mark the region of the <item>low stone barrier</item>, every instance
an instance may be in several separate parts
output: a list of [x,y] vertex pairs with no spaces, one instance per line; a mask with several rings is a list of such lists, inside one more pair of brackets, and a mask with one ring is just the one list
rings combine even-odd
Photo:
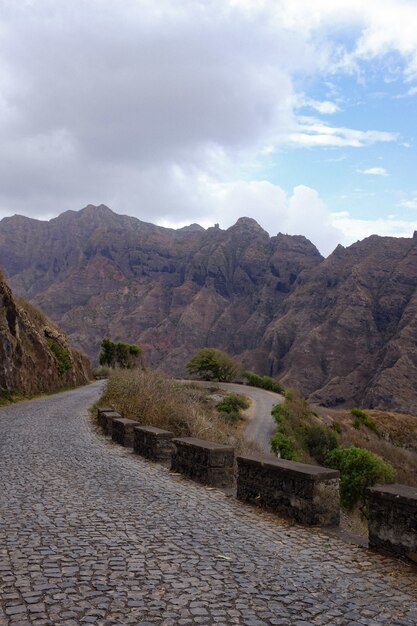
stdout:
[[172,440],[175,435],[171,432],[155,427],[136,426],[134,429],[134,440],[133,444],[134,452],[148,459],[158,462],[166,464],[171,462],[173,447]]
[[368,490],[368,513],[369,547],[381,551],[393,553],[417,561],[417,488],[396,484],[373,487]]
[[238,456],[237,461],[238,467],[237,490],[237,498],[243,501],[254,503],[284,515],[306,525],[338,526],[340,518],[339,472],[318,466],[309,465],[280,459],[275,460],[254,456]]
[[121,417],[113,419],[112,424],[112,440],[126,447],[133,447],[134,437],[134,429],[137,425],[137,421]]
[[114,412],[114,409],[110,407],[99,407],[97,410],[97,420],[99,425],[104,429],[104,425],[106,422],[106,414],[109,413]]
[[192,479],[204,484],[217,487],[228,487],[232,486],[234,477],[234,451],[233,447],[197,439],[193,438],[178,438],[171,441],[174,445],[174,451],[172,457],[171,469],[187,476]]
[[101,424],[104,434],[105,434],[111,437],[112,435],[113,424],[113,420],[122,418],[121,414],[113,410],[103,413],[101,420]]

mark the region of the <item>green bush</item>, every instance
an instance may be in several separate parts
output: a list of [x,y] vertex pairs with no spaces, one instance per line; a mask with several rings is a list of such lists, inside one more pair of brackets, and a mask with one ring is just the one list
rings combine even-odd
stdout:
[[239,374],[239,365],[236,360],[226,353],[218,349],[205,347],[198,350],[186,365],[188,371],[191,375],[196,374],[200,379],[211,380],[221,382],[230,382]]
[[339,422],[333,421],[331,428],[338,434],[341,434],[342,430],[341,424]]
[[355,407],[351,409],[351,413],[354,418],[353,424],[354,428],[359,429],[362,424],[377,433],[377,425],[375,421],[371,418],[369,416],[366,412],[358,408]]
[[319,464],[323,464],[327,454],[338,446],[337,436],[333,430],[323,425],[313,425],[305,429],[304,442],[309,453]]
[[248,400],[243,396],[239,394],[235,393],[231,393],[226,395],[222,401],[217,405],[217,409],[223,414],[224,414],[232,421],[240,419],[241,415],[241,411],[249,408],[250,404]]
[[396,473],[393,467],[389,464],[385,462],[377,455],[365,449],[353,446],[348,448],[337,448],[328,453],[325,460],[326,466],[340,471],[340,486],[341,506],[347,510],[352,510],[356,504],[363,508],[366,501],[366,489],[378,483],[389,483],[394,481]]
[[261,376],[253,372],[249,371],[243,372],[243,377],[247,379],[248,383],[252,386],[260,388],[282,394],[284,391],[284,389],[280,383],[275,379],[271,377],[267,376]]
[[69,350],[63,347],[53,339],[48,342],[48,346],[50,350],[54,356],[57,363],[58,371],[59,375],[62,377],[72,366],[71,356]]
[[295,445],[293,441],[286,435],[280,432],[276,432],[271,438],[270,442],[271,444],[271,449],[275,454],[281,458],[288,460],[296,461],[298,457]]

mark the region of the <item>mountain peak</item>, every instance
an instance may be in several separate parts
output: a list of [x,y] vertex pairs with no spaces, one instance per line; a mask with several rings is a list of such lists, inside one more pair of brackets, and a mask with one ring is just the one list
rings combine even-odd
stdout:
[[248,217],[240,217],[233,226],[228,229],[229,230],[233,229],[240,230],[245,230],[264,234],[269,236],[267,232],[261,227],[255,219]]

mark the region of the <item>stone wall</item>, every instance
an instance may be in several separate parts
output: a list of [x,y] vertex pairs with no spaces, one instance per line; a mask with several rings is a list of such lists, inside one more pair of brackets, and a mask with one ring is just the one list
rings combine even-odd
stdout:
[[102,429],[105,429],[105,426],[107,422],[106,418],[106,414],[114,412],[114,409],[110,407],[99,407],[97,410],[97,421],[99,425]]
[[368,490],[368,499],[369,513],[368,517],[369,537],[369,547],[407,557],[417,562],[417,488],[395,484],[372,488]]
[[137,421],[125,418],[120,417],[113,419],[112,424],[112,439],[116,442],[126,447],[133,447],[134,439],[134,429],[137,425]]
[[339,472],[321,467],[278,459],[276,460],[252,456],[239,456],[237,460],[238,468],[237,491],[237,498],[243,501],[254,503],[308,525],[335,526],[339,524],[340,518]]
[[104,433],[111,437],[113,428],[113,420],[122,418],[121,414],[113,410],[108,411],[103,411],[99,419]]
[[134,431],[134,452],[150,460],[166,464],[170,464],[173,450],[172,440],[174,436],[173,432],[154,427],[135,426]]
[[233,447],[197,439],[191,438],[173,439],[174,451],[172,458],[172,470],[183,474],[201,483],[217,487],[228,487],[232,486],[234,478],[234,462],[235,456]]

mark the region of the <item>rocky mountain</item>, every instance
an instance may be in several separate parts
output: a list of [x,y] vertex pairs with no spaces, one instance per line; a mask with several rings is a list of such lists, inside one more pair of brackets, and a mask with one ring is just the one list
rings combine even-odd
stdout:
[[283,382],[297,387],[312,401],[328,406],[360,404],[367,407],[378,407],[417,414],[417,232],[413,238],[397,238],[372,236],[345,249],[341,245],[326,259],[307,274],[300,276],[293,292],[287,299],[284,312],[269,325],[264,336],[264,343],[276,361],[272,369],[283,377]]
[[243,218],[226,231],[216,227],[205,230],[195,224],[179,230],[165,229],[130,217],[117,215],[105,206],[89,206],[79,212],[69,211],[46,223],[16,215],[0,221],[0,262],[16,292],[38,305],[69,334],[70,338],[96,361],[102,336],[140,344],[144,348],[148,364],[176,375],[184,375],[184,364],[199,346],[216,346],[238,356],[247,368],[281,377],[286,385],[296,386],[310,399],[325,405],[362,405],[417,412],[416,374],[417,354],[414,327],[416,323],[417,239],[371,237],[345,249],[340,246],[325,260],[305,237],[280,234],[271,238],[253,219]]
[[67,339],[52,322],[31,304],[15,298],[6,283],[0,278],[0,395],[15,392],[29,394],[56,390],[65,386],[74,386],[86,383],[92,378],[90,365],[86,357],[77,350],[70,348]]

